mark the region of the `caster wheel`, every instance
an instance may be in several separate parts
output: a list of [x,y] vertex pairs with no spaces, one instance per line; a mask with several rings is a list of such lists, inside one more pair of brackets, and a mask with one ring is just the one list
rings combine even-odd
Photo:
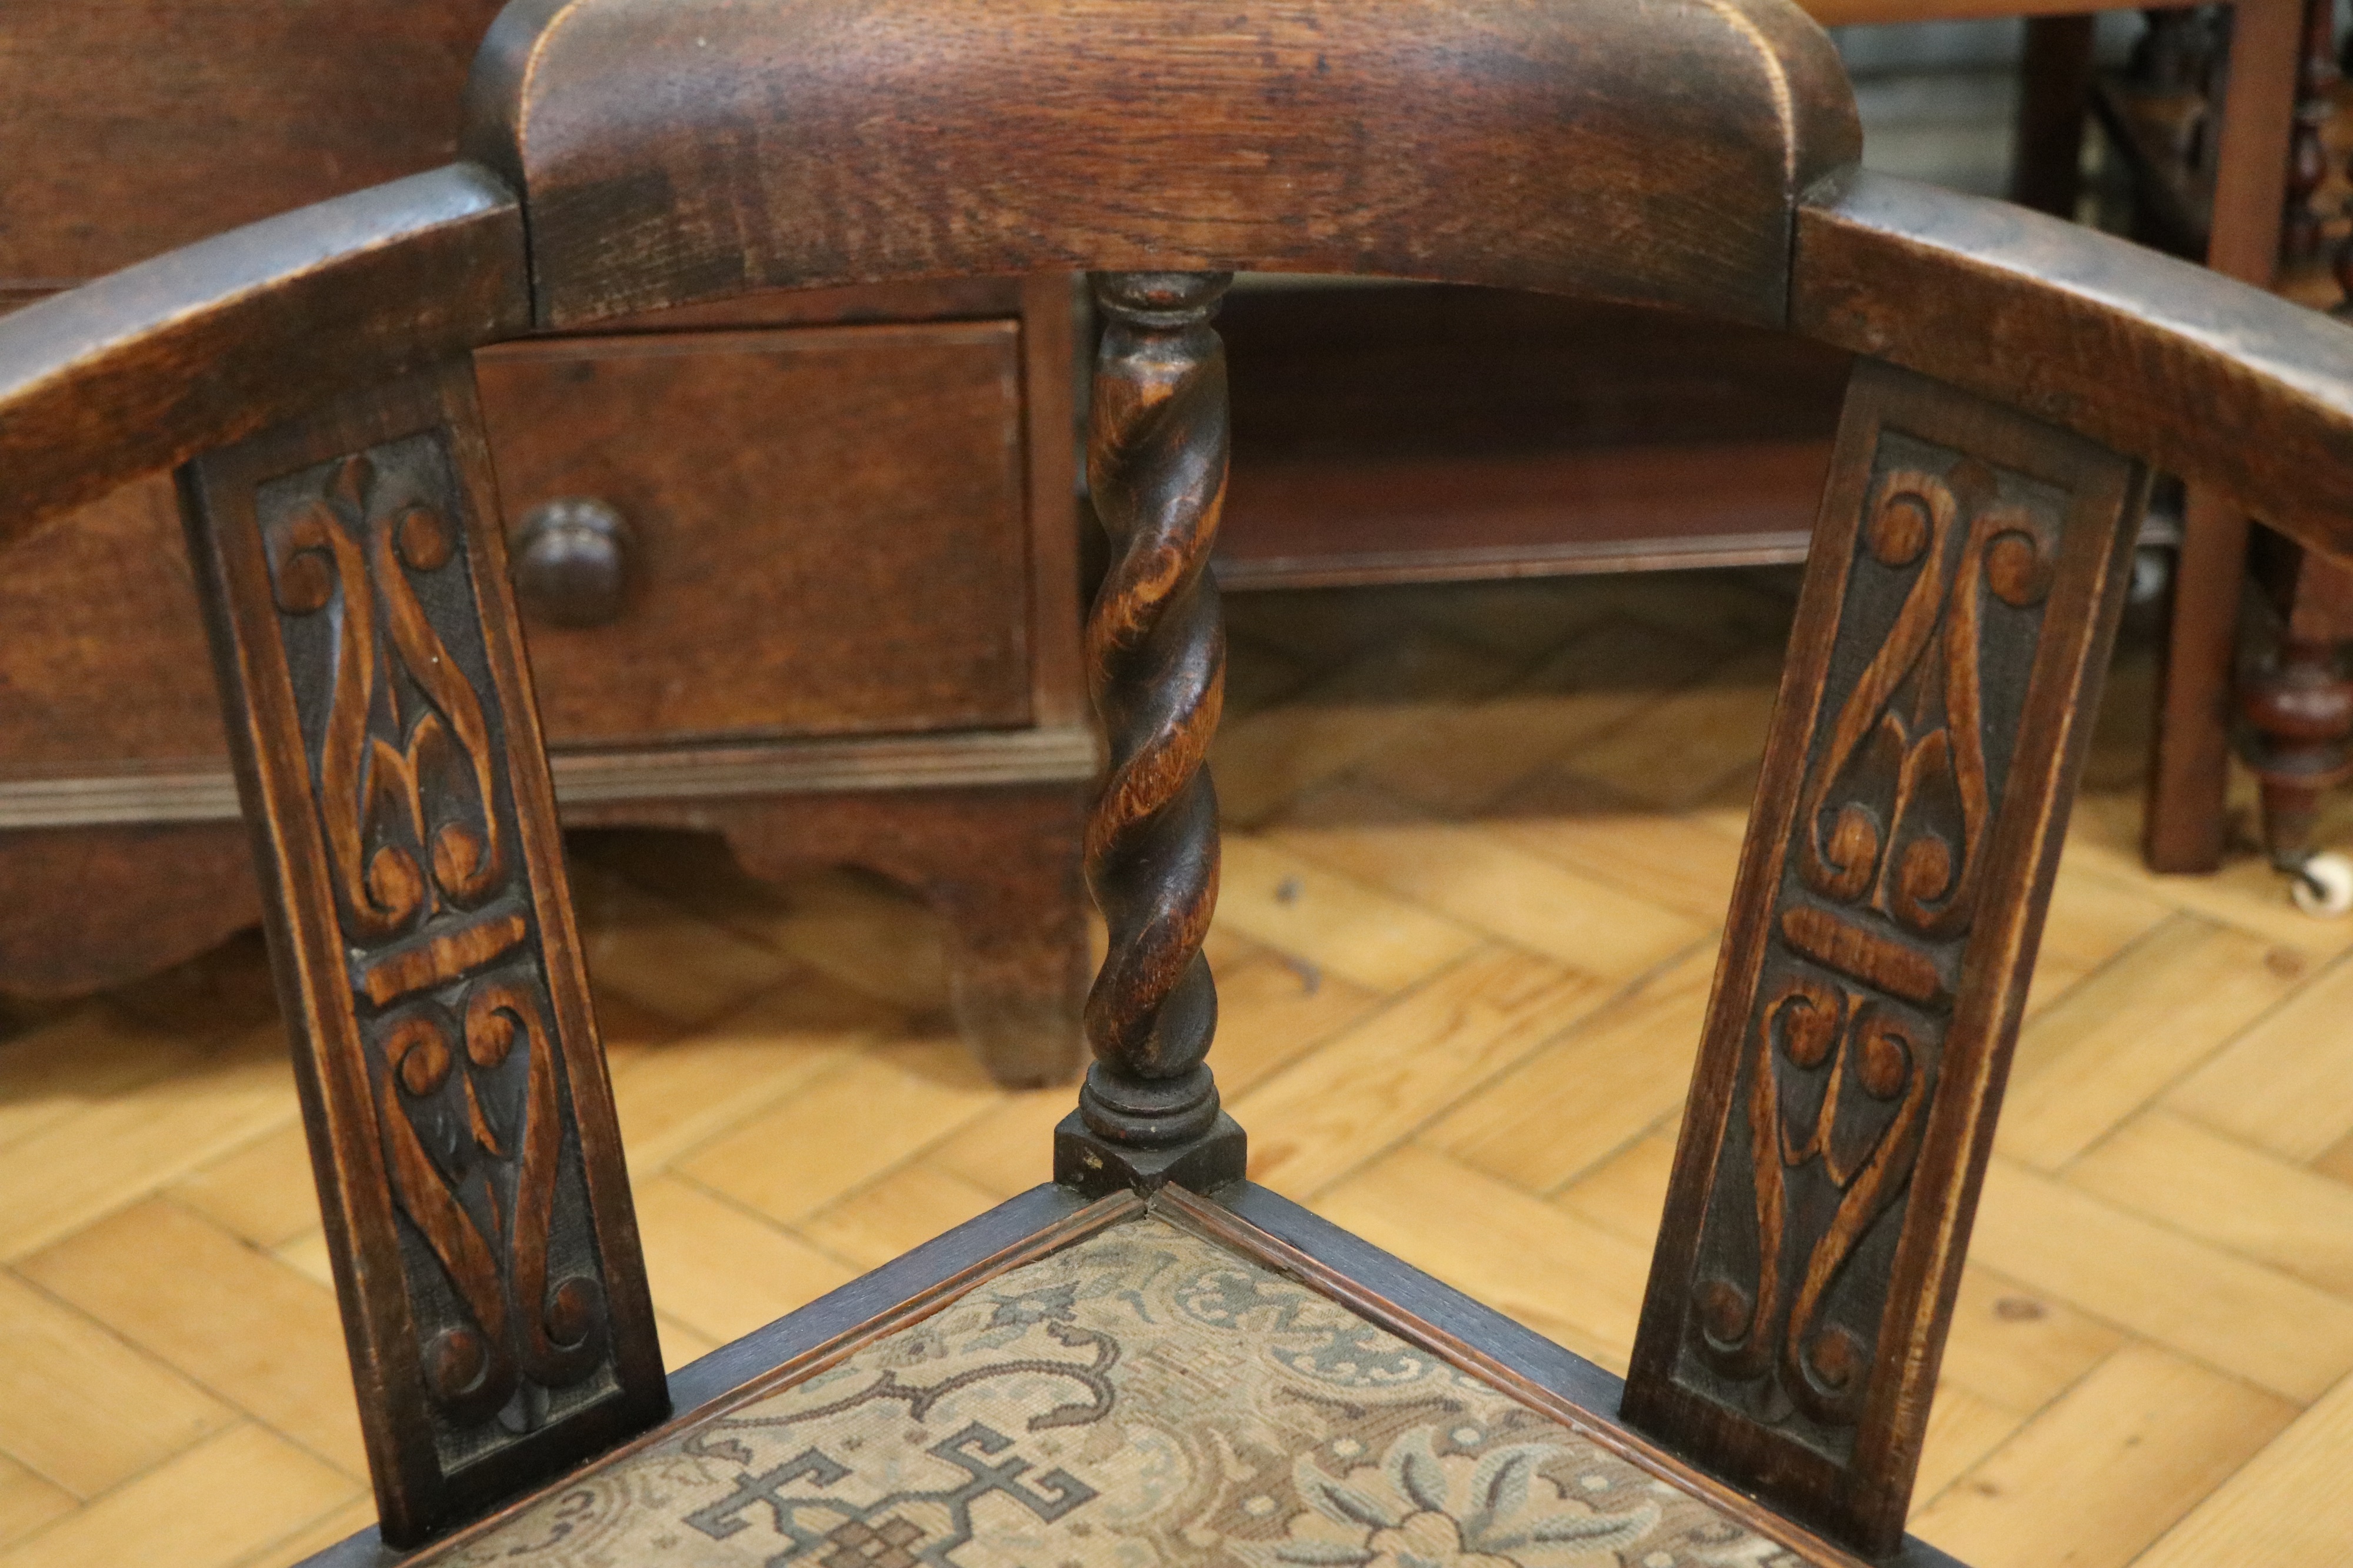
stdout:
[[2353,910],[2353,860],[2341,854],[2329,852],[2312,855],[2294,871],[2289,889],[2293,903],[2305,913],[2317,918],[2336,918]]

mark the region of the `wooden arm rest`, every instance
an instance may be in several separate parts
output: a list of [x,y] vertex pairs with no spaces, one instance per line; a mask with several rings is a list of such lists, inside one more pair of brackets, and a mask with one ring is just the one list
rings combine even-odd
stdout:
[[282,420],[336,393],[375,383],[484,342],[527,330],[529,307],[521,207],[499,181],[478,166],[460,163],[256,223],[148,261],[0,318],[0,547],[55,513],[101,495],[118,484]]
[[2065,426],[2161,468],[2213,484],[2254,515],[2316,550],[2353,555],[2353,329],[2266,292],[2095,231],[2016,207],[1887,176],[1862,173],[1799,212],[1790,327],[1838,345],[1906,366]]

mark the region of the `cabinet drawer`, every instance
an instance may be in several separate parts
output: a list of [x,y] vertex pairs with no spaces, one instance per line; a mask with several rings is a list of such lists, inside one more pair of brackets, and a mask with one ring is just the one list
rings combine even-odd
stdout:
[[622,519],[623,591],[609,621],[575,628],[525,612],[540,703],[552,742],[575,748],[723,736],[771,737],[1021,726],[1029,721],[1029,595],[1018,322],[993,321],[600,336],[502,345],[477,355],[481,396],[508,527],[519,534],[547,503],[593,499]]
[[[1030,721],[1029,602],[1017,321],[987,321],[611,337],[506,345],[480,355],[480,376],[509,525],[550,498],[599,497],[628,519],[631,574],[614,622],[583,630],[525,622],[550,740],[566,749],[699,739],[1018,727]],[[227,767],[217,701],[168,478],[141,479],[14,547],[0,580],[0,782],[151,773],[212,774]]]

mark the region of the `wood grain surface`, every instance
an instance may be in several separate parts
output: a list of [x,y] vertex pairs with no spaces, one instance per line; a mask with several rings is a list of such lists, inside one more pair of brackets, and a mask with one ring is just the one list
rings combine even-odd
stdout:
[[[1366,1240],[1347,1270],[1430,1320],[1407,1268],[1374,1280],[1364,1251],[1380,1248],[1476,1297],[1490,1313],[1448,1326],[1538,1373],[1587,1363],[1625,1371],[1796,582],[1781,571],[1675,574],[1229,597],[1229,709],[1220,779],[1254,778],[1251,816],[1226,819],[1227,888],[1208,948],[1220,985],[1219,1085],[1250,1130],[1261,1182]],[[2346,1531],[2353,1302],[2343,1208],[2353,1197],[2353,922],[2312,921],[2288,906],[2260,856],[2240,855],[2216,878],[2151,876],[2134,849],[2156,647],[2127,634],[2070,832],[1926,1444],[1911,1529],[1974,1568],[2328,1561]],[[241,942],[172,974],[68,1005],[0,1005],[0,1323],[26,1352],[0,1362],[0,1566],[44,1568],[157,1560],[282,1568],[375,1520],[294,1089],[255,944]],[[660,836],[579,835],[571,859],[668,1362],[677,1368],[1046,1178],[1048,1133],[1070,1090],[994,1090],[941,1025],[949,1006],[940,921],[868,878],[828,871],[749,889]],[[1261,1210],[1255,1221],[1314,1252],[1322,1242]]]
[[1637,10],[1597,0],[1547,6],[1422,0],[1366,11],[1289,0],[1242,13],[1202,0],[952,6],[906,0],[845,12],[808,0],[648,5],[628,0],[530,0],[501,14],[472,85],[468,152],[506,172],[530,201],[540,320],[554,326],[753,287],[1061,267],[1385,272],[1677,303],[1771,324],[1785,310],[1789,209],[1806,187],[1861,153],[1852,100],[1828,41],[1800,12],[1776,0],[1674,1]]

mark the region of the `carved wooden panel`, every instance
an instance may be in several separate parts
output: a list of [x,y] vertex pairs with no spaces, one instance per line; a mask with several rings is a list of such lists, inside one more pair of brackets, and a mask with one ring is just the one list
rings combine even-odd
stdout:
[[415,378],[199,460],[179,477],[195,563],[215,639],[243,792],[269,896],[273,955],[290,1022],[386,1539],[409,1542],[660,1417],[666,1397],[602,1056],[588,1010],[535,711],[527,682],[468,369]]
[[1627,1394],[1627,1417],[1684,1442],[1731,1476],[1876,1553],[1898,1542],[1948,1311],[2072,795],[2115,627],[2146,485],[2140,469],[2103,448],[1927,380],[1866,360],[1855,369],[1768,747]]

